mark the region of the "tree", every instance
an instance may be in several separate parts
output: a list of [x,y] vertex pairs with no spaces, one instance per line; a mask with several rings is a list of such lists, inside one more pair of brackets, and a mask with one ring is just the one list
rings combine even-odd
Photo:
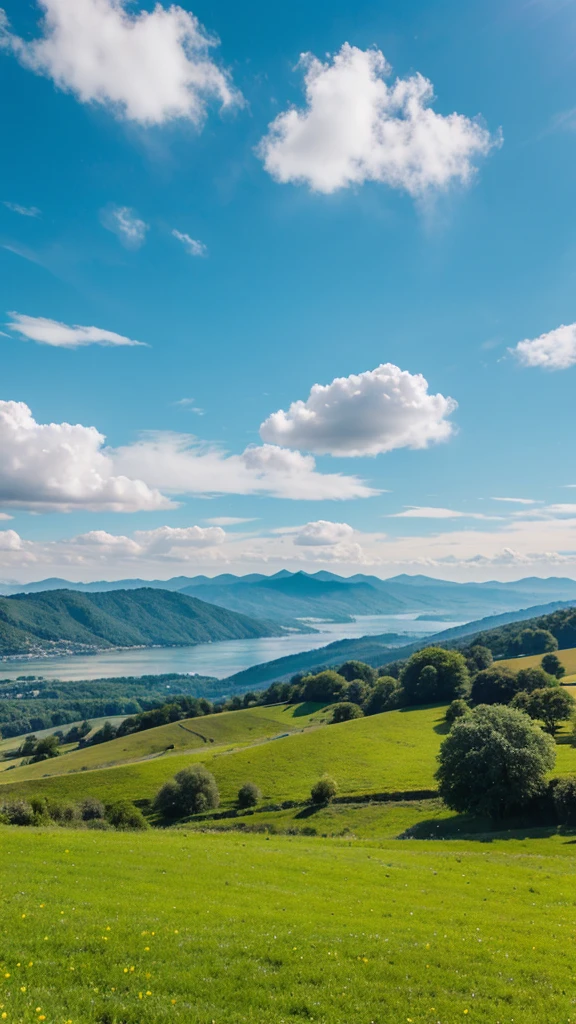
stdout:
[[303,683],[303,691],[302,700],[321,703],[331,703],[339,700],[345,692],[347,683],[343,676],[332,670],[325,670],[315,675],[311,675],[304,678]]
[[541,667],[546,673],[560,680],[565,674],[565,669],[557,655],[553,653],[546,653],[541,660]]
[[367,698],[371,688],[361,679],[353,679],[348,685],[346,692],[346,699],[357,705],[362,705]]
[[38,740],[36,735],[33,734],[26,736],[24,742],[20,747],[17,753],[22,756],[29,756],[33,754],[35,750]]
[[558,641],[549,630],[535,628],[527,628],[520,632],[516,639],[516,643],[517,653],[523,655],[535,655],[553,651],[558,649]]
[[313,804],[320,805],[326,805],[332,801],[336,795],[337,791],[337,784],[332,778],[325,776],[313,785],[311,792],[311,800]]
[[471,711],[469,716],[456,722],[441,746],[436,777],[439,783],[439,791],[447,806],[459,812],[468,812],[497,819],[514,810],[523,806],[531,799],[544,791],[546,773],[553,768],[555,761],[555,745],[553,739],[547,735],[522,711],[508,707],[480,705]]
[[518,689],[516,676],[507,666],[494,665],[489,668],[479,672],[472,680],[471,693],[471,699],[474,704],[507,704],[511,701]]
[[562,824],[572,826],[576,824],[576,777],[572,776],[565,776],[553,780],[552,789],[554,803],[557,815]]
[[451,726],[458,720],[468,715],[470,711],[470,708],[466,701],[462,699],[455,699],[449,706],[446,711],[445,718],[447,724]]
[[361,680],[366,683],[373,684],[377,677],[377,672],[372,666],[360,661],[352,660],[346,662],[338,668],[338,674],[350,683],[353,680]]
[[243,809],[255,806],[261,798],[261,792],[258,786],[251,782],[245,782],[240,788],[238,794],[238,806]]
[[347,701],[336,704],[333,709],[331,723],[336,724],[363,717],[363,712],[357,704]]
[[92,744],[98,744],[103,742],[107,742],[115,738],[117,734],[117,731],[110,721],[106,721],[100,729],[92,736],[91,741]]
[[378,714],[398,706],[400,687],[398,680],[392,677],[383,676],[379,678],[375,686],[369,694],[363,706],[364,715],[371,715]]
[[40,740],[35,744],[32,760],[34,762],[56,757],[59,755],[59,740],[55,735],[51,735]]
[[572,696],[567,690],[560,687],[547,687],[542,689],[538,689],[528,693],[521,691],[514,700],[513,704],[522,708],[533,719],[542,721],[547,731],[554,737],[560,723],[571,718],[576,708],[576,702]]
[[220,799],[214,776],[203,765],[199,764],[186,767],[176,774],[173,780],[168,780],[161,788],[157,794],[154,803],[154,808],[166,817],[175,817],[191,815],[215,808],[219,805]]
[[516,686],[517,692],[522,691],[531,692],[537,689],[541,689],[548,687],[558,686],[558,680],[554,677],[548,674],[542,669],[538,667],[521,669],[516,676]]
[[465,657],[469,671],[473,674],[486,669],[492,665],[493,661],[493,657],[491,649],[485,646],[479,645],[474,645],[462,652]]
[[466,696],[469,690],[469,672],[463,655],[456,651],[449,651],[439,647],[428,647],[412,655],[401,674],[400,680],[407,704],[434,704]]

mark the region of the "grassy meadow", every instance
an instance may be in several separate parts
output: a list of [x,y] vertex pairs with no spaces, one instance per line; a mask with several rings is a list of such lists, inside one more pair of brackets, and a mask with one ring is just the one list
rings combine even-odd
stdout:
[[[513,672],[517,672],[524,668],[540,667],[543,655],[534,655],[518,658],[514,658],[498,660],[497,664],[509,667]],[[558,657],[565,669],[566,674],[562,681],[576,681],[576,648],[560,650],[554,652]]]
[[181,831],[128,834],[0,828],[2,902],[0,996],[2,1019],[12,1024],[45,1021],[49,1024],[211,1024],[278,1024],[302,1020],[328,1024],[457,1024],[469,1020],[486,1024],[561,1024],[576,1021],[576,982],[574,964],[573,846],[570,839],[494,840],[489,843],[390,841],[364,843],[295,837],[187,834]]

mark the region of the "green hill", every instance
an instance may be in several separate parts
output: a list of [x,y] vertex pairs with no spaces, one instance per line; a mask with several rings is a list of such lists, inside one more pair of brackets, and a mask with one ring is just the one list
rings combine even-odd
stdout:
[[283,635],[283,630],[275,624],[250,618],[180,593],[143,588],[137,590],[87,594],[63,590],[0,598],[0,655],[35,654],[67,648],[100,650],[112,647],[187,645],[223,640]]

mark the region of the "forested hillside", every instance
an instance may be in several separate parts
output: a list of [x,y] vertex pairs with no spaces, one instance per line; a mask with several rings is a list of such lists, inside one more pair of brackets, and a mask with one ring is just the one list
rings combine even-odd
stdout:
[[272,623],[256,620],[180,593],[143,588],[138,590],[88,594],[64,590],[0,598],[0,655],[37,654],[52,651],[56,652],[105,649],[111,647],[189,645],[214,641],[282,635],[282,629]]

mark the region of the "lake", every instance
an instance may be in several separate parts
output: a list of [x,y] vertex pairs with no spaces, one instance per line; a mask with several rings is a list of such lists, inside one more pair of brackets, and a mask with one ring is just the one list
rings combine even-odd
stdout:
[[307,634],[293,634],[281,637],[224,641],[188,647],[116,650],[97,654],[24,660],[4,659],[0,662],[0,680],[13,679],[20,675],[36,675],[50,679],[75,680],[171,673],[193,673],[220,678],[225,678],[241,670],[288,655],[318,648],[337,640],[392,632],[425,635],[462,624],[454,621],[418,620],[412,615],[388,616],[358,616],[353,622],[343,624],[314,622],[314,627],[322,632]]

